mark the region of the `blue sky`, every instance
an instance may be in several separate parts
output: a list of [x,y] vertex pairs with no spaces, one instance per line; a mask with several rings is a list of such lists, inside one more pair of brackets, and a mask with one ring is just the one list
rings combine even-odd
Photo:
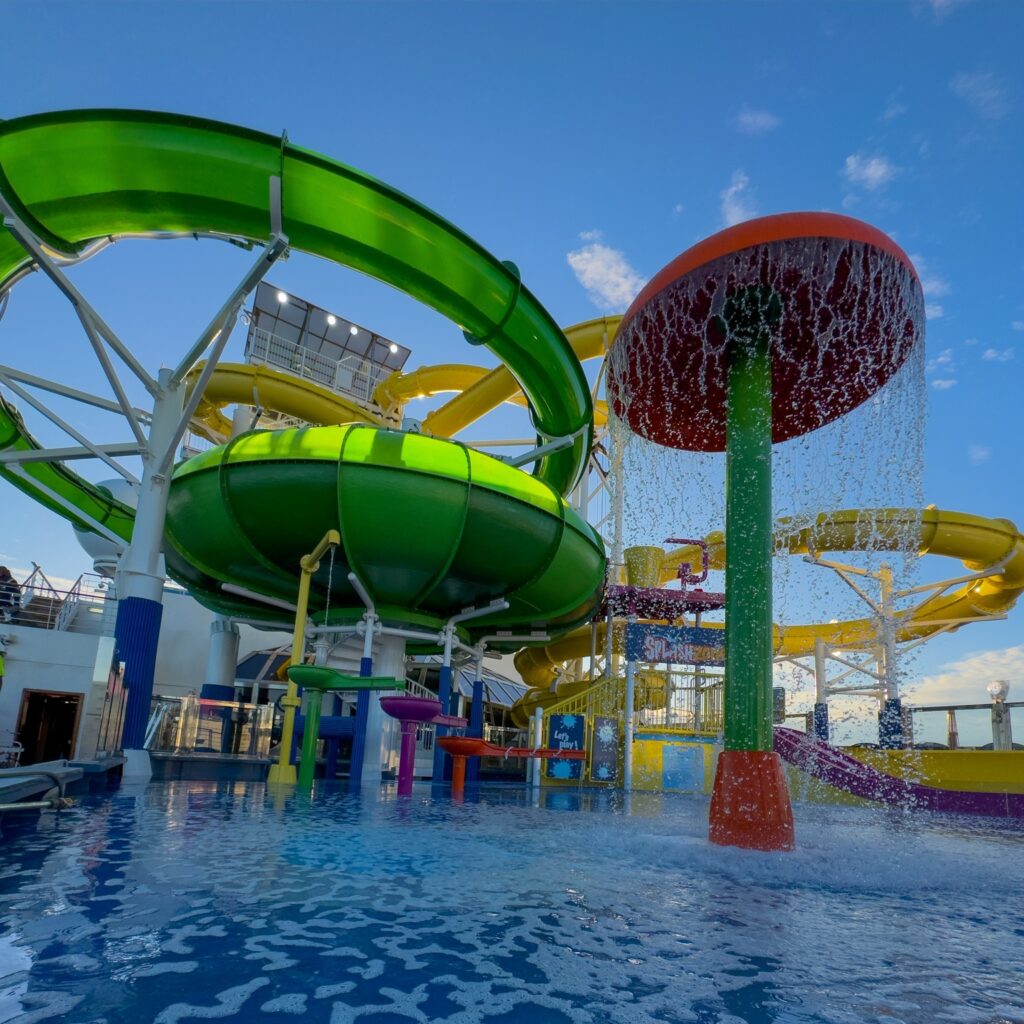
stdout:
[[[528,285],[564,325],[623,308],[640,285],[678,252],[728,223],[750,216],[799,208],[847,212],[890,232],[918,263],[929,304],[926,500],[945,507],[1024,521],[1019,419],[1024,371],[1024,319],[1021,169],[1023,95],[1019,53],[1024,5],[933,0],[822,4],[808,3],[358,3],[4,4],[6,92],[0,117],[79,106],[127,106],[188,112],[277,132],[369,171],[442,212],[499,256],[517,262]],[[209,244],[122,245],[75,274],[105,313],[153,365],[180,352],[242,268],[238,255]],[[309,259],[294,257],[272,279],[414,348],[411,365],[467,359],[461,337],[445,321],[380,285]],[[17,288],[0,329],[0,361],[43,372],[58,363],[86,380],[94,372],[73,319],[39,275]],[[1024,607],[1004,623],[975,626],[932,644],[917,667],[933,677],[932,697],[975,692],[993,671],[1008,676],[1024,696]],[[4,488],[0,558],[22,568],[33,558],[64,577],[89,567],[66,527]]]

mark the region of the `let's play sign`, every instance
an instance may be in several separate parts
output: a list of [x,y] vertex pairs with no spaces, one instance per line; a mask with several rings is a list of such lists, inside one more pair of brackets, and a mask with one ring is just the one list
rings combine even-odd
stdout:
[[725,665],[724,630],[701,627],[683,627],[632,623],[628,625],[626,631],[626,657],[628,661],[655,663],[713,666]]

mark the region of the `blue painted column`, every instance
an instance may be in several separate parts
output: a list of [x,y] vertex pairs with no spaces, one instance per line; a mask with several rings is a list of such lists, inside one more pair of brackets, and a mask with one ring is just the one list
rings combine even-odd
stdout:
[[819,702],[815,702],[813,709],[813,733],[815,738],[824,742],[828,742],[830,737],[828,707],[827,703]]
[[902,707],[901,698],[887,698],[879,717],[879,746],[885,749],[901,749],[903,744]]
[[121,744],[124,749],[141,749],[144,741],[153,691],[157,647],[163,608],[161,602],[139,597],[127,597],[119,600],[115,625],[115,647],[117,659],[124,663],[124,682],[127,692],[127,697]]
[[[362,779],[363,766],[366,747],[367,729],[369,711],[370,691],[362,690],[357,693],[355,730],[353,736],[350,773],[350,782],[355,783],[360,783]],[[373,668],[372,657],[365,656],[360,659],[360,677],[365,678],[372,676]]]
[[[483,707],[484,687],[478,662],[474,680],[468,732],[469,737],[483,738],[484,731],[483,724]],[[479,768],[480,758],[473,757],[467,760],[467,768],[466,777],[468,782],[477,782],[479,778]]]

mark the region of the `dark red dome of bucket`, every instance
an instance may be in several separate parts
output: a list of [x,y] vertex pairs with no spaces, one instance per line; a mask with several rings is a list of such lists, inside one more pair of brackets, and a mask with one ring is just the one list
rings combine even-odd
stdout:
[[812,431],[856,408],[888,381],[923,337],[924,301],[918,276],[906,254],[885,234],[858,220],[828,213],[787,213],[744,222],[708,238],[677,257],[652,279],[628,309],[609,357],[609,395],[613,411],[636,433],[664,446],[699,451],[720,451],[725,449],[726,358],[724,343],[714,341],[707,329],[729,296],[752,285],[771,286],[782,300],[783,314],[771,341],[773,443]]

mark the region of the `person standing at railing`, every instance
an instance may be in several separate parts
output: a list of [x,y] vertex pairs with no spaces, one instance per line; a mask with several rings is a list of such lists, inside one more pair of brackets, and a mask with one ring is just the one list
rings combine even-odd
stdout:
[[20,605],[21,588],[12,575],[8,567],[0,565],[0,621],[9,622],[13,620],[14,614]]

